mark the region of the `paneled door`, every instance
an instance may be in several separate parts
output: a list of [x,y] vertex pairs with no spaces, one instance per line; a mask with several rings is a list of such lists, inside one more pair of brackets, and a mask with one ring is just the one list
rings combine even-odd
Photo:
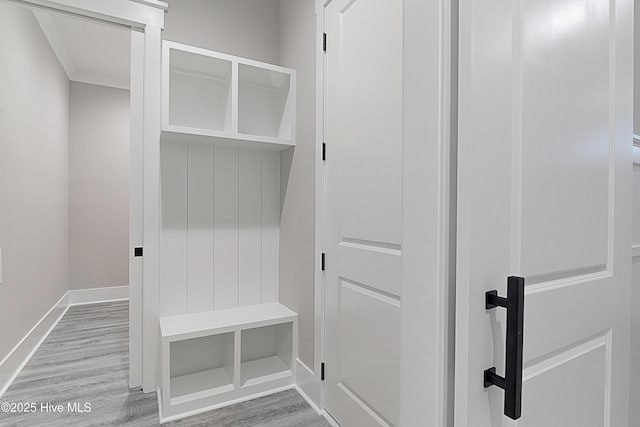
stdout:
[[400,357],[401,252],[402,45],[402,2],[385,0],[332,0],[326,8],[327,31],[326,70],[326,241],[326,409],[344,427],[398,425]]
[[[459,427],[515,426],[522,427],[628,427],[629,314],[632,176],[632,142],[633,4],[632,0],[460,0],[459,95],[459,176],[458,189],[455,425]],[[507,276],[513,277],[507,291]],[[487,298],[486,291],[497,291]]]

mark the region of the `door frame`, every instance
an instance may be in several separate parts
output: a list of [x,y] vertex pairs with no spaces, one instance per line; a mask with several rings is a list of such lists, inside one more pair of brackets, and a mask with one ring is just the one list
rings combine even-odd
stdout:
[[[160,96],[160,67],[161,31],[164,27],[164,15],[168,8],[167,2],[156,0],[0,0],[2,2],[78,16],[131,29],[131,75],[130,100],[131,104],[130,123],[130,167],[135,173],[130,176],[130,210],[129,219],[130,261],[129,265],[130,275],[129,293],[130,297],[130,361],[129,388],[141,388],[146,392],[156,391],[156,383],[157,313],[158,280],[159,178]],[[145,242],[145,255],[144,269],[142,262],[133,258],[133,247],[142,246]]]
[[[430,420],[429,425],[448,426],[453,424],[453,402],[455,322],[455,286],[457,151],[457,1],[435,0],[403,0],[404,7],[403,102],[404,119],[403,136],[403,280],[400,412],[401,425],[423,425],[426,419]],[[425,391],[424,384],[434,383],[433,389]]]
[[[423,425],[427,419],[430,425],[446,426],[453,425],[453,375],[455,300],[455,258],[457,95],[457,1],[435,0],[403,0],[403,178],[402,233],[403,275],[401,323],[400,425]],[[325,358],[325,285],[320,256],[325,250],[326,217],[325,212],[325,163],[322,158],[325,129],[325,61],[322,36],[326,29],[326,8],[332,0],[316,0],[316,119],[315,182],[315,305],[314,370],[307,369],[299,386],[316,405],[324,410],[326,389],[320,378],[321,364]],[[434,384],[433,390],[425,390],[426,384]]]

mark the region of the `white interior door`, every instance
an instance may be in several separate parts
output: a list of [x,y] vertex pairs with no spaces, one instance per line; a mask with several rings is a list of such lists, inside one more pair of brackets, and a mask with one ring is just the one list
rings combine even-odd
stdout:
[[327,31],[326,88],[327,197],[326,202],[326,408],[337,421],[346,427],[384,425],[397,425],[399,406],[401,270],[401,159],[402,135],[402,2],[387,0],[332,0],[326,8]]
[[[459,153],[455,426],[587,427],[594,426],[627,427],[629,356],[629,308],[631,227],[632,53],[632,28],[633,6],[631,0],[485,0],[460,0],[459,103]],[[485,309],[485,292],[494,289],[504,298],[508,274],[524,277],[524,343],[521,406],[521,416],[517,424],[504,415],[506,393],[495,386],[484,388],[484,370],[496,366],[498,375],[505,376],[505,363],[518,368],[517,361],[505,358],[505,308]]]

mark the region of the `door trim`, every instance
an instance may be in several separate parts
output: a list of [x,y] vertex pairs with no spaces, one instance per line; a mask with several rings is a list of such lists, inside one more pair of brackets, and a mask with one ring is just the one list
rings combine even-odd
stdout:
[[324,361],[325,355],[325,319],[324,315],[325,293],[324,272],[322,268],[322,254],[325,250],[324,240],[325,230],[325,174],[323,156],[324,128],[324,106],[325,102],[324,81],[325,68],[324,55],[325,8],[332,0],[316,0],[315,4],[316,24],[316,107],[315,136],[316,140],[315,149],[315,211],[314,286],[314,362],[312,379],[306,384],[299,384],[303,390],[327,416],[325,409],[325,397],[324,384],[321,378],[321,365]]
[[[404,114],[403,137],[403,263],[400,416],[400,425],[420,425],[425,424],[443,426],[453,425],[453,406],[455,319],[455,275],[457,143],[457,2],[438,1],[404,0],[403,108]],[[434,383],[433,389],[424,391],[424,384]]]
[[[633,159],[634,167],[640,167],[640,145],[635,145],[636,143],[640,144],[640,136],[634,135]],[[633,241],[632,246],[632,258],[634,259],[640,257],[640,244],[636,244]],[[634,187],[634,191],[637,191]]]

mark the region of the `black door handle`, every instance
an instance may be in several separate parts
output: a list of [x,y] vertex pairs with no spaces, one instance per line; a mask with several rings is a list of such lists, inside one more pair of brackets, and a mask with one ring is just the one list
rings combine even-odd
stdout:
[[484,371],[484,388],[494,385],[504,390],[504,414],[508,417],[515,420],[519,419],[521,415],[523,363],[523,334],[524,312],[524,291],[525,279],[521,277],[509,276],[507,286],[507,298],[499,297],[496,290],[486,292],[485,303],[486,309],[492,309],[498,307],[507,308],[505,377],[497,375],[495,366]]

